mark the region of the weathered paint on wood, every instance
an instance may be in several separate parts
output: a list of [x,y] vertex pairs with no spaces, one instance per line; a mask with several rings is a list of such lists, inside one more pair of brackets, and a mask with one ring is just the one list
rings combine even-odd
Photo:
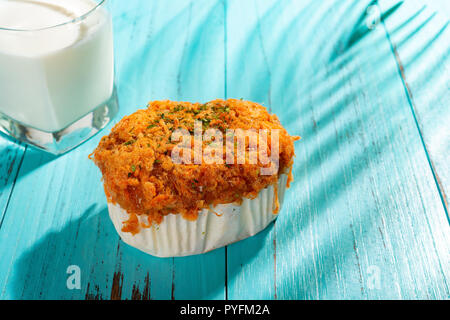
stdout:
[[[144,254],[122,243],[109,220],[98,170],[87,158],[100,139],[100,134],[70,154],[55,158],[30,149],[25,155],[2,227],[0,234],[0,271],[0,298],[127,299],[136,298],[167,299],[184,297],[225,299],[225,248],[202,256],[183,259],[159,259]],[[164,2],[113,2],[113,7],[115,26],[117,81],[122,116],[144,107],[150,99],[162,99],[209,100],[224,95],[224,52],[223,5],[207,1],[198,1],[190,3],[185,1],[172,2],[169,9]],[[82,290],[69,291],[66,286],[66,268],[71,265],[79,266],[82,273]],[[217,80],[212,84],[207,75]]]
[[[384,22],[400,71],[408,99],[425,147],[433,174],[448,215],[448,200],[450,181],[450,162],[448,158],[448,152],[450,148],[450,132],[449,128],[450,118],[449,108],[450,102],[450,32],[449,24],[450,18],[450,2],[445,0],[431,1],[426,2],[414,0],[405,2],[398,9],[398,13],[387,18]],[[379,2],[382,10],[393,5],[393,0],[384,0]]]
[[[123,299],[228,299],[450,298],[448,283],[450,276],[450,231],[443,199],[449,184],[446,158],[449,149],[445,113],[448,108],[448,45],[445,20],[427,19],[417,5],[394,1],[254,1],[136,1],[110,1],[114,17],[117,86],[121,108],[119,118],[155,99],[202,101],[227,97],[243,98],[263,103],[277,114],[290,133],[301,135],[304,139],[296,144],[295,182],[289,190],[277,223],[255,237],[207,254],[188,258],[160,259],[143,254],[121,242],[109,220],[99,172],[87,158],[100,139],[100,134],[67,155],[56,158],[2,139],[0,143],[0,298]],[[82,290],[68,290],[66,269],[71,265],[80,266]],[[368,9],[371,4],[381,9],[382,22],[372,27]],[[432,38],[435,56],[422,46]],[[411,47],[409,39],[417,37],[422,41]],[[432,28],[420,38],[421,28]]]
[[0,138],[0,228],[9,202],[10,196],[14,186],[16,180],[18,168],[20,167],[20,163],[23,158],[25,148],[11,141],[7,137],[2,135]]
[[[265,237],[266,243],[260,247],[262,240],[255,238],[228,247],[228,273],[235,277],[229,281],[229,298],[244,299],[255,297],[287,299],[360,298],[445,298],[449,296],[447,281],[449,274],[449,230],[444,211],[408,102],[395,59],[383,27],[367,28],[369,1],[337,2],[332,7],[326,2],[310,1],[296,11],[284,1],[233,2],[227,13],[231,20],[245,21],[245,28],[231,29],[228,39],[228,96],[244,96],[267,104],[292,133],[302,135],[304,139],[297,144],[297,159],[294,172],[296,181],[289,192],[278,221]],[[238,77],[247,85],[231,81]],[[396,12],[386,10],[384,18]],[[248,31],[240,34],[237,29]]]

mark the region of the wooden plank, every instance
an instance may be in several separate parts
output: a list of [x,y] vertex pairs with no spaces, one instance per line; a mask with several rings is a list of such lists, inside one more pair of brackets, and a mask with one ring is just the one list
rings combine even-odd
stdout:
[[[227,91],[229,97],[241,97],[265,103],[275,112],[291,134],[300,134],[304,139],[296,144],[297,156],[294,169],[295,181],[285,200],[284,207],[275,226],[256,237],[228,247],[228,298],[233,299],[268,298],[293,299],[378,299],[449,298],[450,246],[450,227],[409,104],[397,64],[384,28],[370,23],[371,16],[366,10],[374,1],[333,2],[311,1],[275,1],[230,1],[227,10]],[[384,16],[395,14],[396,6]]]
[[[26,153],[0,232],[0,298],[59,299],[125,299],[218,298],[225,298],[225,257],[223,249],[212,253],[184,260],[155,258],[137,251],[121,242],[109,220],[98,169],[86,158],[100,140],[100,134],[77,149],[58,159],[33,150]],[[223,95],[224,79],[223,5],[208,0],[191,2],[179,0],[168,3],[164,1],[137,1],[129,2],[116,1],[111,3],[115,25],[115,46],[118,88],[120,104],[120,117],[146,105],[150,99],[172,99],[207,100]],[[67,267],[77,265],[81,271],[81,290],[69,290],[66,285]]]
[[[229,247],[227,258],[222,250],[198,257],[171,259],[151,258],[121,243],[108,218],[98,170],[85,158],[99,140],[99,135],[67,156],[54,158],[32,150],[27,151],[13,192],[10,198],[11,182],[5,182],[0,203],[9,203],[0,231],[0,298],[224,298],[224,260],[228,260],[228,297],[237,298],[449,298],[449,230],[439,193],[414,119],[399,69],[385,32],[378,27],[368,31],[365,10],[370,3],[299,1],[269,1],[227,2],[227,33],[223,33],[223,4],[203,1],[170,3],[136,1],[126,4],[116,1],[112,5],[115,19],[117,77],[122,116],[150,99],[165,98],[203,101],[224,95],[263,102],[278,114],[290,132],[305,137],[297,144],[296,181],[288,194],[278,224],[255,237]],[[79,265],[82,272],[82,290],[69,291],[66,287],[66,268],[72,264]],[[399,6],[385,12],[394,18]],[[224,53],[223,38],[227,45]]]
[[0,135],[0,228],[9,202],[10,196],[16,180],[18,170],[24,154],[25,148],[15,142],[6,136]]
[[[450,2],[443,0],[425,2],[414,0],[403,3],[398,9],[398,14],[393,15],[384,20],[384,25],[389,36],[406,90],[411,108],[428,154],[430,166],[432,167],[435,180],[440,190],[442,200],[445,205],[448,217],[448,197],[450,190],[450,163],[448,159],[448,153],[450,149],[450,132],[448,128],[450,117],[448,110],[450,103],[450,30],[449,26],[450,16]],[[380,11],[384,12],[393,6],[393,0],[382,0],[380,4]]]
[[[190,3],[188,14],[189,19],[186,30],[186,35],[177,74],[177,92],[173,99],[185,101],[197,101],[204,102],[219,98],[224,98],[225,79],[224,56],[224,16],[224,4],[220,1],[206,1],[201,2],[195,1]],[[173,289],[173,298],[178,300],[183,299],[225,299],[226,295],[225,278],[225,250],[224,248],[202,255],[174,259]],[[172,37],[167,37],[170,44]]]

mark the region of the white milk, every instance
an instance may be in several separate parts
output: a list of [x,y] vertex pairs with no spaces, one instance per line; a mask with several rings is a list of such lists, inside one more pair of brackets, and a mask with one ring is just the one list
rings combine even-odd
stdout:
[[[51,28],[50,27],[68,22],[87,13],[97,5],[92,0],[0,0],[0,29],[0,57],[0,112],[24,124],[46,132],[54,132],[62,129],[84,116],[110,98],[113,90],[114,75],[112,26],[110,14],[101,6],[79,22]],[[3,28],[35,31],[7,31]]]

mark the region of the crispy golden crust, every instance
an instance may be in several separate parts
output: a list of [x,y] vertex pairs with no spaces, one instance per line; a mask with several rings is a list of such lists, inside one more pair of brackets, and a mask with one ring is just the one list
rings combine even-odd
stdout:
[[[148,107],[122,119],[112,130],[109,136],[103,137],[99,145],[91,156],[103,175],[104,187],[109,201],[117,203],[130,214],[130,218],[123,231],[138,233],[140,226],[136,215],[147,215],[149,224],[161,222],[164,216],[170,213],[178,213],[189,219],[196,220],[199,210],[220,204],[242,202],[243,197],[255,198],[261,190],[272,184],[276,184],[279,174],[290,172],[293,163],[294,151],[294,141],[300,138],[289,136],[275,115],[270,115],[264,107],[252,102],[231,99],[229,100],[215,100],[205,104],[194,104],[186,102],[156,101],[149,103]],[[273,175],[261,175],[260,167],[268,167],[260,162],[253,164],[248,163],[242,164],[174,164],[171,158],[171,153],[179,142],[171,142],[172,131],[181,128],[193,133],[195,120],[202,121],[204,131],[213,127],[224,133],[228,129],[279,129],[279,170]],[[203,141],[203,149],[214,142]],[[224,141],[223,157],[225,162],[226,154]],[[271,146],[268,140],[269,151]],[[248,140],[246,146],[248,152]]]

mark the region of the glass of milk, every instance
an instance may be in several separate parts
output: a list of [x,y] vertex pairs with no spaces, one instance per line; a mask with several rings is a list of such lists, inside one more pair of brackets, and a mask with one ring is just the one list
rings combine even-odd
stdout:
[[55,154],[60,154],[74,148],[106,126],[118,111],[117,98],[114,83],[114,68],[112,22],[111,17],[106,8],[106,1],[84,0],[0,0],[0,131],[26,143]]

